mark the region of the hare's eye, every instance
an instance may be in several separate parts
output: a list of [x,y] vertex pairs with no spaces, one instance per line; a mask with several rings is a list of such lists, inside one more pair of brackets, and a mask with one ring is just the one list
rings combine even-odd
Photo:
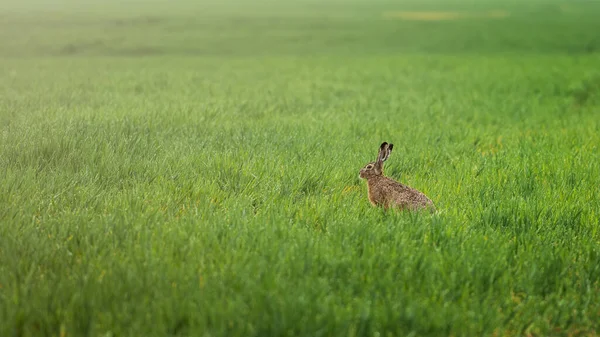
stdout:
[[373,166],[371,165],[367,165],[367,169],[372,169]]

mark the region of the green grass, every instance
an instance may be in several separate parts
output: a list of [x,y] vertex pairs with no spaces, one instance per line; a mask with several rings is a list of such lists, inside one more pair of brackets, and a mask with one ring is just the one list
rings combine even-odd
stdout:
[[[519,2],[465,1],[461,2],[317,1],[199,4],[193,2],[109,3],[30,1],[0,3],[0,241],[0,336],[515,336],[562,336],[595,335],[600,328],[600,97],[600,6],[593,2]],[[358,170],[375,157],[381,141],[393,142],[395,149],[386,165],[386,174],[427,193],[440,211],[434,215],[386,212],[368,204],[365,182],[358,179]],[[383,12],[405,10],[434,11],[507,11],[511,15],[502,19],[480,18],[433,22],[384,19]]]

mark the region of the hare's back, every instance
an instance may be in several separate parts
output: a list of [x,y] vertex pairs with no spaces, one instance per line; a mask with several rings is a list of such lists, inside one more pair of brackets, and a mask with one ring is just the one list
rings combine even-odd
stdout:
[[416,189],[400,183],[389,178],[390,192],[391,192],[393,201],[397,204],[403,207],[415,208],[419,208],[432,207],[433,205],[432,201],[424,194]]

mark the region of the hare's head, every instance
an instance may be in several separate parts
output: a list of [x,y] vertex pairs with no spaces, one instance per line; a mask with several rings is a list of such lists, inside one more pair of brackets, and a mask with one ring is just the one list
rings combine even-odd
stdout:
[[366,165],[360,170],[359,177],[364,179],[368,179],[377,176],[383,176],[383,164],[388,158],[393,148],[393,144],[388,144],[387,142],[383,142],[380,146],[378,156],[375,162],[371,162]]

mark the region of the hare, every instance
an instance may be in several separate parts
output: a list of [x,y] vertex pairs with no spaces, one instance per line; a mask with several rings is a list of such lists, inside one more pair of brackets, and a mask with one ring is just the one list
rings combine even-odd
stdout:
[[386,209],[390,207],[397,207],[403,210],[416,210],[427,209],[431,211],[435,211],[435,207],[432,201],[423,193],[387,177],[383,173],[383,164],[389,157],[393,148],[393,144],[388,144],[387,142],[383,142],[380,147],[377,160],[366,165],[360,170],[359,177],[367,180],[368,192],[368,197],[371,203],[375,206],[382,206]]

